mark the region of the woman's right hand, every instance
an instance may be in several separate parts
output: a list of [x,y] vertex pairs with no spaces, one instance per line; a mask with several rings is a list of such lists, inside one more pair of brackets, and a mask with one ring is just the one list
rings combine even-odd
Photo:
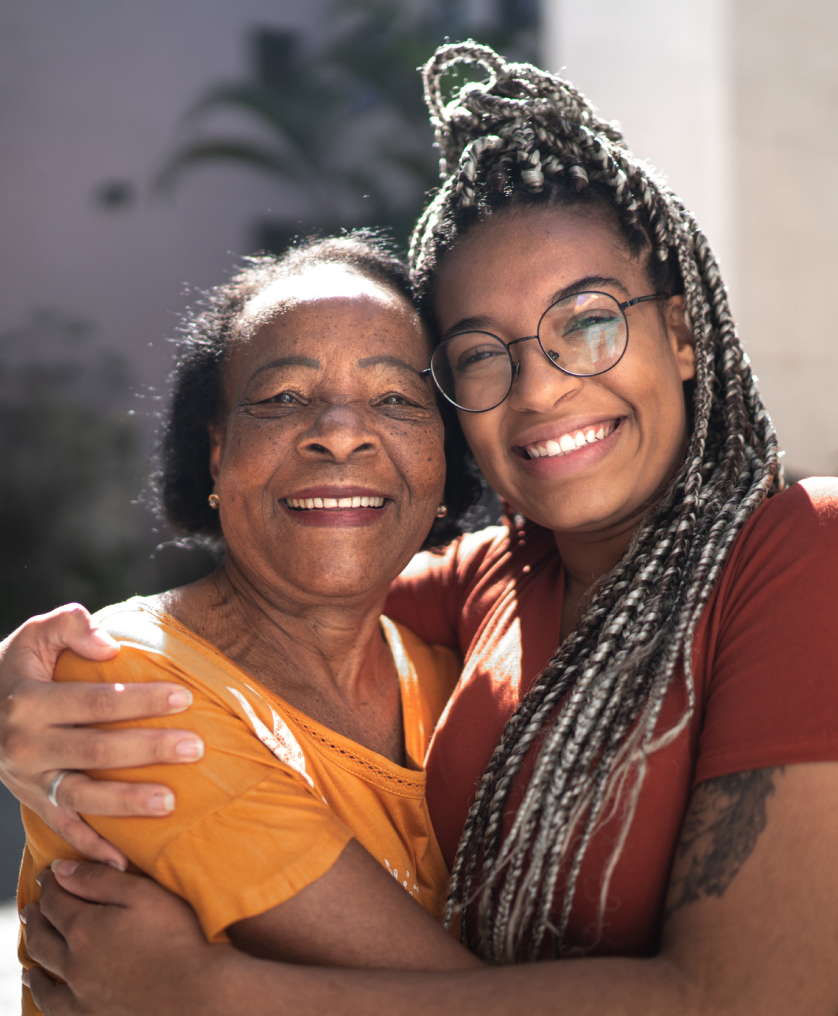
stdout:
[[0,780],[22,802],[79,851],[95,859],[123,869],[128,864],[123,854],[101,837],[77,813],[118,816],[164,816],[175,808],[174,796],[167,786],[92,780],[81,772],[70,772],[61,780],[56,793],[57,807],[48,800],[50,784],[61,771],[103,769],[196,761],[204,751],[199,737],[189,731],[165,729],[127,729],[111,731],[92,729],[86,725],[180,713],[192,703],[191,692],[177,685],[165,683],[114,685],[51,682],[59,654],[67,647],[89,659],[103,661],[114,657],[120,647],[108,634],[94,625],[86,608],[72,604],[30,619],[0,644]]

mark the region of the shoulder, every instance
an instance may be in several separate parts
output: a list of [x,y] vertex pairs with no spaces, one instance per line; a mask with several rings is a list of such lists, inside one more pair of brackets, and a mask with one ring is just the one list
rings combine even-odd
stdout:
[[833,568],[838,560],[838,477],[816,477],[799,482],[764,502],[743,528],[734,546],[731,563],[737,572],[758,570],[799,572],[802,566],[813,575]]
[[481,565],[503,553],[509,541],[509,534],[506,526],[491,526],[476,532],[464,534],[442,548],[417,553],[399,577],[399,581],[414,582],[433,575],[460,578],[480,569]]
[[134,597],[124,602],[108,606],[93,615],[95,622],[120,644],[120,652],[112,659],[102,662],[90,661],[66,649],[60,658],[56,670],[56,679],[66,681],[92,681],[129,683],[174,680],[208,692],[220,690],[230,684],[239,683],[240,673],[233,662],[171,617],[158,610],[152,602],[141,597]]

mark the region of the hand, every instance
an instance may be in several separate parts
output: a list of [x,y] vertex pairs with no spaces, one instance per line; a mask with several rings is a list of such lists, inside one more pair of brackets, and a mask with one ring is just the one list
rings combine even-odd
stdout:
[[219,962],[233,947],[208,944],[190,906],[148,878],[116,872],[102,865],[64,860],[54,862],[55,873],[45,870],[38,878],[41,888],[40,904],[29,904],[22,912],[29,955],[66,984],[58,985],[41,969],[32,968],[23,976],[39,1009],[47,1016],[82,1014],[86,1016],[161,1016],[206,1011],[200,1002],[203,991],[211,992]]
[[147,729],[106,731],[88,729],[83,725],[172,714],[187,708],[193,699],[189,691],[174,684],[158,683],[123,685],[51,683],[58,655],[67,647],[87,658],[104,662],[117,654],[119,646],[107,633],[95,627],[85,607],[70,605],[31,619],[0,644],[0,779],[20,801],[39,815],[52,829],[83,854],[124,869],[128,862],[122,853],[97,834],[76,812],[117,816],[134,815],[158,816],[167,814],[176,806],[172,792],[163,785],[96,781],[76,771],[63,778],[56,793],[60,808],[51,804],[47,796],[51,780],[62,770],[95,769],[140,766],[159,762],[192,762],[202,755],[201,739],[188,731]]

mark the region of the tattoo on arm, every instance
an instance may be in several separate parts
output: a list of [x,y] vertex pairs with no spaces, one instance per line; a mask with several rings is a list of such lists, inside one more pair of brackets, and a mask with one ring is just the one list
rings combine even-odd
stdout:
[[781,766],[738,773],[706,781],[695,788],[677,850],[664,919],[671,917],[677,910],[703,897],[722,896],[752,852],[767,823],[767,799],[775,793],[774,776],[785,772]]

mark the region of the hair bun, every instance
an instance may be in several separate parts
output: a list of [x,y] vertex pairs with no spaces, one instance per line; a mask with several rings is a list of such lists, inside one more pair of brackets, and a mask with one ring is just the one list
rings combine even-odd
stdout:
[[[440,174],[444,179],[454,172],[466,147],[480,137],[497,134],[499,128],[506,124],[513,128],[531,124],[537,128],[541,122],[555,125],[557,120],[586,127],[615,145],[625,149],[622,133],[612,124],[601,119],[592,104],[566,80],[525,63],[510,63],[488,46],[469,41],[440,46],[423,69],[424,94],[435,132],[435,141],[440,153]],[[446,74],[459,64],[471,64],[483,67],[489,73],[486,81],[470,81],[456,89],[448,103],[443,96],[442,82]]]

